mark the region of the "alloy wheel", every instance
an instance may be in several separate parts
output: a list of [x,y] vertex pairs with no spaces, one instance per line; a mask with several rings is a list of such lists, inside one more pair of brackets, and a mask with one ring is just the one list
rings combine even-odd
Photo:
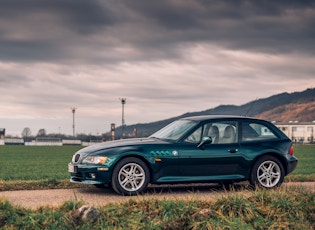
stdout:
[[272,161],[263,161],[259,166],[257,172],[257,178],[260,184],[265,187],[267,188],[271,188],[277,185],[281,177],[281,170],[279,166],[276,162]]
[[139,165],[135,163],[128,163],[121,168],[118,174],[118,180],[121,187],[127,191],[136,191],[141,188],[145,181],[145,172],[143,168]]

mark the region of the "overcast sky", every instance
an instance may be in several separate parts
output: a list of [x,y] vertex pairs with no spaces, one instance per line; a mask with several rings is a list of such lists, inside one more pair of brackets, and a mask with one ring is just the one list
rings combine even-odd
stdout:
[[233,0],[161,0],[157,1],[135,0],[0,0],[0,81],[1,87],[0,128],[6,128],[6,134],[20,135],[24,127],[29,127],[35,136],[40,128],[46,129],[47,133],[59,133],[72,134],[72,107],[76,108],[76,133],[98,134],[108,131],[112,122],[120,127],[122,110],[119,98],[127,98],[125,109],[125,121],[127,125],[161,120],[189,112],[206,110],[222,104],[231,104],[240,105],[253,100],[284,92],[302,91],[315,86],[315,1],[281,0],[277,1]]

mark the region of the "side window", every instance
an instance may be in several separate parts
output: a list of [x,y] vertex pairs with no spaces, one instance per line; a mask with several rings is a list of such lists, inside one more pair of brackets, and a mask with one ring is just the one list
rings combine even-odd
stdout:
[[200,143],[202,137],[209,136],[212,138],[212,144],[223,144],[236,143],[238,139],[237,136],[237,123],[233,121],[221,121],[223,122],[208,123],[199,128],[190,135],[185,139],[185,142],[190,143]]
[[242,124],[242,141],[255,141],[269,139],[276,139],[277,137],[269,128],[264,125],[256,123],[252,123],[244,122]]
[[236,143],[238,139],[237,136],[238,131],[237,130],[237,123],[233,121],[224,121],[220,122],[210,123],[206,125],[205,126],[203,136],[210,136],[212,139],[212,144],[223,144]]
[[185,142],[192,143],[200,143],[202,134],[202,127],[200,127],[196,130],[190,135],[185,139]]
[[237,135],[238,133],[237,124],[236,122],[232,122],[228,121],[230,122],[222,122],[214,124],[214,125],[218,126],[220,135],[219,136],[218,144],[225,144],[236,143],[238,139]]

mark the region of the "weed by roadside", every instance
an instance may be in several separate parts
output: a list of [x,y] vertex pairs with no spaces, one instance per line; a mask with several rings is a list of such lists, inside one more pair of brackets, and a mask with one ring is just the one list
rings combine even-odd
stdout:
[[116,229],[314,229],[315,223],[315,193],[311,191],[297,188],[290,188],[290,189],[246,191],[222,197],[216,200],[188,199],[166,199],[162,200],[151,198],[136,199],[131,198],[126,202],[111,204],[105,206],[97,207],[101,213],[100,218],[95,222],[73,222],[69,213],[81,206],[85,202],[75,201],[69,201],[56,208],[42,207],[36,210],[32,210],[14,206],[10,204],[7,200],[0,199],[0,225],[5,229]]
[[88,187],[88,185],[76,184],[70,183],[68,179],[66,180],[45,179],[41,179],[43,180],[27,180],[29,181],[20,180],[6,181],[0,180],[0,191],[5,191],[26,190],[32,190],[51,189],[62,189],[81,188]]

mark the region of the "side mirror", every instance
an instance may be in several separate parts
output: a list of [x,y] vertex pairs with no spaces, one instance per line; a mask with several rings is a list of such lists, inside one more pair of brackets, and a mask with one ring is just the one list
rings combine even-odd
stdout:
[[203,137],[201,141],[198,145],[197,147],[199,148],[203,148],[204,146],[204,145],[213,143],[212,142],[212,138],[208,136],[204,136],[206,137]]

